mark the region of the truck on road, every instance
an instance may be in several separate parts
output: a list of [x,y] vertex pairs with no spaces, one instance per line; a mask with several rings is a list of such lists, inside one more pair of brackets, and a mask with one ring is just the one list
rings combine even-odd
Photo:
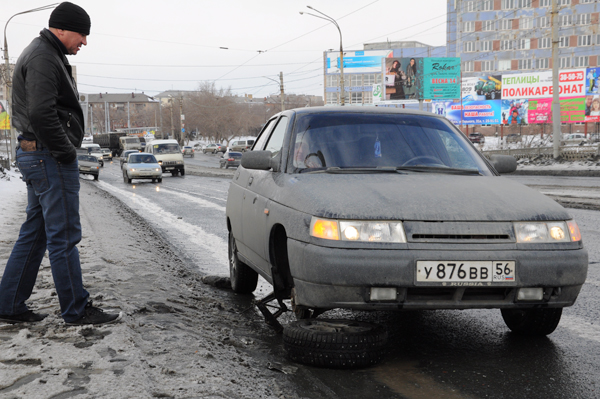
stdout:
[[100,145],[103,148],[108,148],[111,152],[113,157],[119,157],[124,150],[134,149],[140,151],[140,139],[136,136],[127,136],[127,133],[121,132],[108,132],[110,133],[93,134],[93,142]]

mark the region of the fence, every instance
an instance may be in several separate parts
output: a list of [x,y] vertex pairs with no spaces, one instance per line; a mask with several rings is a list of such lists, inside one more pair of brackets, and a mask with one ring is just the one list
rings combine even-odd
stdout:
[[[554,151],[553,147],[539,147],[535,148],[518,148],[484,151],[483,154],[487,156],[496,154],[509,155],[514,156],[517,160],[525,158],[531,159],[534,158],[553,159],[554,155]],[[560,148],[559,153],[560,157],[566,160],[583,160],[600,156],[600,144],[596,145],[590,146],[564,146]]]

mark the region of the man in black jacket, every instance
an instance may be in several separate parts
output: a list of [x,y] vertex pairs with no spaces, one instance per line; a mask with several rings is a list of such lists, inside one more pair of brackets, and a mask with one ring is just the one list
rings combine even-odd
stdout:
[[87,41],[91,24],[90,18],[83,8],[68,2],[63,2],[50,14],[49,29],[44,29],[23,52],[16,63],[13,77],[12,120],[19,133],[16,161],[26,183],[28,196],[27,217],[21,228],[19,236],[7,263],[0,285],[0,321],[16,323],[41,321],[46,315],[33,312],[24,303],[31,295],[42,259],[47,249],[63,319],[70,325],[101,324],[116,321],[120,315],[106,313],[93,305],[83,285],[79,254],[76,245],[81,241],[81,228],[79,212],[79,177],[76,148],[80,147],[84,133],[83,113],[78,100],[79,96],[66,55],[75,55]]

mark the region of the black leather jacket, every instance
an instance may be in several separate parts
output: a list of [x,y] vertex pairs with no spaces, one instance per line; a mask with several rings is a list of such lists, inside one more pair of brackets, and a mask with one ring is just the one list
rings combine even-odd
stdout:
[[23,138],[31,140],[37,140],[47,147],[54,158],[63,163],[70,163],[76,160],[77,155],[76,150],[81,145],[84,134],[84,115],[78,100],[79,96],[75,83],[72,77],[71,68],[59,44],[49,30],[44,29],[21,54],[16,64],[13,76],[12,109],[12,122]]

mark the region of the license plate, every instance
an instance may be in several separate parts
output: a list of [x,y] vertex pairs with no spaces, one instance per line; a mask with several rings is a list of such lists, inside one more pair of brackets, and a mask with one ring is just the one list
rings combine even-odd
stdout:
[[417,261],[416,272],[416,283],[433,283],[450,286],[486,285],[501,283],[504,285],[516,284],[515,269],[515,261]]
[[166,167],[165,170],[169,170],[176,169],[174,167]]

